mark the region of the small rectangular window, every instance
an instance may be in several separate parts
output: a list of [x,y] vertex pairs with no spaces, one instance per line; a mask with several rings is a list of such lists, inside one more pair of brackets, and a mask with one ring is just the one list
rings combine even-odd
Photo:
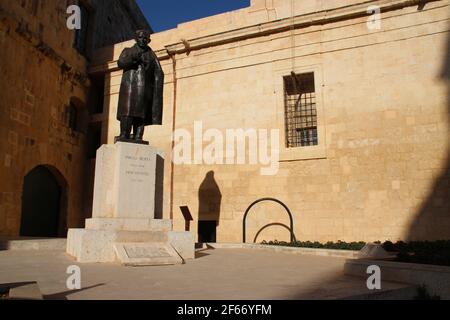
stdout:
[[285,118],[286,140],[286,147],[290,148],[312,146],[318,146],[318,138],[317,115],[314,72],[300,74],[293,74],[284,77],[285,105]]
[[76,106],[72,103],[70,103],[67,110],[67,114],[68,126],[72,131],[77,131],[78,129],[78,110]]

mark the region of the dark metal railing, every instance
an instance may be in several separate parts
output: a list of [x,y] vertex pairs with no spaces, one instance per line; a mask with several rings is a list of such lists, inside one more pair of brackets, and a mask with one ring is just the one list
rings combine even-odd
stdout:
[[269,201],[275,202],[283,206],[287,213],[288,213],[290,221],[290,236],[291,242],[295,242],[294,230],[293,221],[293,217],[291,212],[287,206],[284,203],[277,199],[273,198],[262,198],[252,203],[245,212],[243,222],[243,243],[246,243],[246,220],[248,215],[250,211],[253,207],[254,206],[260,202]]

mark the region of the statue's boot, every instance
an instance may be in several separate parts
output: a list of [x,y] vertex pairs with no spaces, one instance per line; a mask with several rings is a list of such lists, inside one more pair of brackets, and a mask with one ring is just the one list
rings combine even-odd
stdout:
[[133,123],[133,119],[130,117],[122,117],[120,124],[121,128],[121,133],[119,137],[119,139],[126,139],[126,140],[130,139],[131,132]]
[[144,133],[145,127],[144,125],[140,125],[142,126],[138,126],[135,133],[134,138],[137,142],[142,142],[143,140]]

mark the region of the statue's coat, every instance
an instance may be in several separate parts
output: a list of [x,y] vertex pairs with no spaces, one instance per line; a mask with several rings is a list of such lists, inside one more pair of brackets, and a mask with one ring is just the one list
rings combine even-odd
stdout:
[[[137,44],[132,47],[124,49],[119,59],[118,64],[119,68],[124,70],[122,78],[120,90],[117,114],[117,120],[120,121],[123,116],[135,117],[144,119],[144,125],[161,125],[163,112],[163,97],[164,75],[160,64],[154,52],[148,46],[148,49],[141,49]],[[143,63],[139,63],[142,59]]]

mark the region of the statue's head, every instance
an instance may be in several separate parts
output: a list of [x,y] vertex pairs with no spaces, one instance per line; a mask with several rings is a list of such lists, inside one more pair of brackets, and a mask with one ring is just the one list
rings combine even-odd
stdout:
[[146,30],[140,30],[136,31],[135,39],[137,43],[140,48],[146,48],[151,41],[150,34],[150,32]]

